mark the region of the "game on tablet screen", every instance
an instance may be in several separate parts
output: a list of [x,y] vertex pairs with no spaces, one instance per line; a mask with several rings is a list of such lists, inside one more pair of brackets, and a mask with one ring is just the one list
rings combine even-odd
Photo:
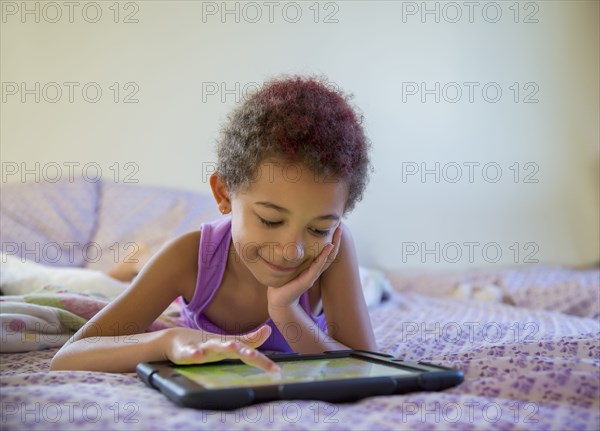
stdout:
[[247,387],[331,380],[371,377],[411,375],[411,371],[387,366],[350,357],[340,358],[307,360],[299,361],[283,361],[278,363],[282,372],[278,375],[269,374],[259,369],[243,364],[226,365],[222,364],[178,367],[173,367],[177,372],[191,380],[207,388]]

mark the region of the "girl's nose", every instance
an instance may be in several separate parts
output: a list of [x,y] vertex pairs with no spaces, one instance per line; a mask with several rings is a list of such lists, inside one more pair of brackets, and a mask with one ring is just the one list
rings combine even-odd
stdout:
[[302,260],[304,257],[304,246],[299,242],[293,241],[283,245],[283,256],[285,260],[293,262]]

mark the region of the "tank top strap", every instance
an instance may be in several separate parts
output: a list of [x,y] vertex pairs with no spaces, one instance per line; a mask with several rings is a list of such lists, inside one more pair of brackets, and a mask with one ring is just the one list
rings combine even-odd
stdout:
[[210,302],[218,288],[221,284],[226,266],[231,240],[231,216],[227,215],[209,223],[202,224],[201,231],[201,236],[199,244],[198,263],[198,271],[195,292],[188,306],[197,313],[201,313]]

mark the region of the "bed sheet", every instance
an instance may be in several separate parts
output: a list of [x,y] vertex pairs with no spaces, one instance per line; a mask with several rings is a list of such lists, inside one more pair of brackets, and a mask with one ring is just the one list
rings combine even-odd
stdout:
[[396,396],[371,397],[354,403],[338,404],[310,401],[297,401],[265,403],[228,412],[204,411],[177,407],[157,392],[146,387],[135,375],[72,371],[49,372],[49,361],[57,349],[0,355],[1,367],[0,397],[2,429],[214,429],[417,429],[534,429],[598,429],[600,425],[600,328],[597,320],[544,310],[516,307],[512,305],[430,297],[410,292],[392,292],[389,300],[370,310],[379,350],[408,360],[421,360],[462,369],[466,381],[456,388],[436,393],[423,392]]
[[474,289],[491,287],[499,292],[499,300],[520,307],[549,310],[582,317],[588,317],[596,320],[600,319],[600,270],[598,266],[581,269],[564,266],[535,264],[520,266],[496,268],[492,266],[434,273],[421,271],[409,274],[405,271],[387,274],[396,290],[403,292],[413,292],[429,296],[438,297],[461,296],[457,294]]

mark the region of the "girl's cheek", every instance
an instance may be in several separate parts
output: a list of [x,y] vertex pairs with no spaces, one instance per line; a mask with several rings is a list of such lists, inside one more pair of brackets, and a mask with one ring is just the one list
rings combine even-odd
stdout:
[[246,246],[245,255],[246,253],[247,260],[254,262],[258,260],[260,255],[259,251],[259,247],[258,243],[248,243]]

